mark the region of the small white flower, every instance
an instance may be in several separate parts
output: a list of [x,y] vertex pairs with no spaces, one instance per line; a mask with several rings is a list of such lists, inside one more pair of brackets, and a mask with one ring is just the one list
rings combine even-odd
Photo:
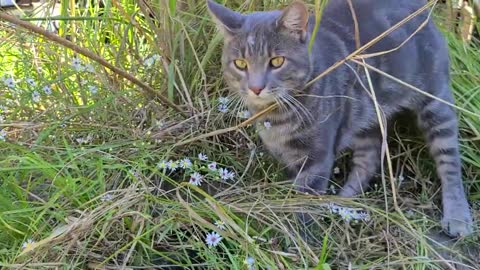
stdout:
[[371,220],[371,218],[369,214],[367,212],[363,211],[359,211],[358,213],[357,211],[356,219],[358,220],[362,220],[367,222]]
[[219,104],[218,107],[219,112],[223,113],[227,113],[228,111],[228,106],[225,104]]
[[196,186],[200,186],[202,181],[203,181],[203,177],[200,173],[196,172],[194,172],[194,173],[190,175],[190,178],[189,183]]
[[223,238],[216,232],[210,232],[212,233],[207,233],[205,240],[206,244],[211,247],[217,246]]
[[52,94],[52,90],[50,86],[45,86],[43,89],[44,93],[47,95],[48,95]]
[[162,128],[166,125],[164,121],[162,120],[155,120],[155,126],[159,128]]
[[72,67],[77,71],[81,71],[85,70],[85,68],[82,64],[81,60],[78,58],[73,58],[72,61]]
[[215,162],[211,162],[213,163],[208,164],[208,168],[212,171],[216,171],[217,169],[217,163]]
[[219,96],[218,101],[220,104],[226,104],[224,105],[228,104],[229,100],[229,98],[227,97],[220,97]]
[[0,115],[0,123],[4,122],[5,119],[3,115]]
[[36,244],[35,243],[32,239],[28,239],[27,241],[22,244],[22,248],[25,249],[32,247],[32,245]]
[[336,190],[335,186],[333,185],[331,185],[330,188],[331,193],[335,195],[337,193]]
[[184,169],[191,168],[192,164],[193,163],[189,160],[191,159],[185,158],[181,160],[180,163],[180,167]]
[[367,212],[363,211],[358,211],[354,209],[351,208],[338,206],[332,203],[331,202],[328,206],[331,212],[340,215],[347,223],[351,221],[352,220],[361,220],[366,221],[368,222],[371,218],[369,214]]
[[88,64],[86,66],[85,64],[85,68],[88,72],[92,73],[95,73],[95,70],[93,66],[94,65]]
[[338,213],[342,218],[343,219],[348,223],[349,222],[353,219],[352,213],[349,209],[341,207],[340,209],[339,207]]
[[164,169],[168,168],[167,167],[167,162],[165,160],[161,160],[163,161],[160,161],[157,165],[158,168],[163,170]]
[[415,213],[414,212],[412,209],[410,209],[406,211],[407,218],[408,217],[413,217]]
[[248,119],[251,115],[251,113],[247,110],[243,110],[245,111],[239,111],[237,115],[239,118],[244,119]]
[[82,144],[86,144],[91,142],[93,138],[94,137],[90,134],[85,138],[81,138],[83,137],[76,138],[77,143]]
[[14,88],[15,86],[15,82],[13,78],[11,77],[7,78],[6,78],[3,80],[5,85],[10,88]]
[[199,155],[198,153],[198,158],[203,161],[209,160],[208,159],[207,155],[203,154],[205,153],[200,153]]
[[256,268],[254,266],[255,262],[255,259],[253,257],[249,256],[248,256],[245,261],[245,263],[248,267],[248,270],[252,270]]
[[336,174],[340,174],[340,168],[339,167],[335,167],[333,170],[333,173]]
[[36,85],[36,81],[35,83],[34,79],[31,78],[27,78],[26,80],[27,84],[28,84],[33,87],[37,86]]
[[221,168],[218,170],[220,175],[221,179],[226,181],[227,180],[231,180],[236,175],[232,172],[228,171],[228,169],[222,168]]
[[155,54],[150,57],[145,59],[144,61],[144,65],[147,67],[151,67],[156,61],[160,59],[160,56],[157,54]]
[[263,124],[264,126],[267,130],[271,128],[271,123],[269,121],[265,121]]
[[102,195],[100,199],[102,199],[100,200],[104,202],[107,201],[111,201],[113,199],[113,195],[109,193],[105,193],[107,194]]
[[40,94],[36,91],[35,90],[32,94],[32,98],[33,102],[37,103],[38,102],[40,101]]
[[216,220],[218,221],[214,221],[216,222],[214,223],[217,228],[221,230],[225,230],[226,229],[225,224],[226,223],[220,220]]
[[97,87],[93,85],[89,85],[88,88],[89,91],[92,95],[97,93],[98,92],[98,88]]
[[170,160],[169,160],[167,164],[168,169],[172,170],[170,171],[174,171],[176,170],[178,166],[177,162]]
[[5,129],[1,129],[3,130],[0,130],[0,141],[5,141],[6,139],[7,133]]

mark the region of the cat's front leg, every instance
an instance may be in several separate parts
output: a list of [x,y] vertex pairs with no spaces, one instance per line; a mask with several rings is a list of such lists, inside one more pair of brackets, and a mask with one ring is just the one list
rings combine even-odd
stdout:
[[296,174],[292,175],[292,179],[294,186],[298,191],[310,194],[319,194],[317,195],[325,194],[328,186],[329,181],[331,176],[333,164],[335,159],[333,151],[324,151],[321,156],[307,158],[306,160],[297,166],[298,170],[297,170]]
[[[315,159],[313,158],[309,158],[298,166],[298,171],[291,175],[295,189],[303,193],[319,195],[325,194],[328,186],[334,161],[333,150],[332,153],[327,153]],[[308,228],[308,224],[310,224],[314,221],[314,217],[306,211],[296,212],[296,216],[298,220],[302,225],[300,233],[304,239],[310,242],[314,239]]]

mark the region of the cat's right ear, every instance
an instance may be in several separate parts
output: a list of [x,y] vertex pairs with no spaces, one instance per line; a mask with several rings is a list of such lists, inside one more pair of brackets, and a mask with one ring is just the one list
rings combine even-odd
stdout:
[[222,5],[215,2],[211,0],[207,0],[207,6],[212,18],[214,19],[220,31],[224,33],[225,38],[231,37],[237,31],[241,28],[244,22],[245,18],[243,15],[227,8]]

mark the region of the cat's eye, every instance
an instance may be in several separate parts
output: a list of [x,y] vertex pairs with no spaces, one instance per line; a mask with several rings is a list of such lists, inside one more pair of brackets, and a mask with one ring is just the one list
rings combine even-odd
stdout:
[[284,64],[285,58],[286,57],[280,56],[276,57],[274,57],[270,60],[270,64],[273,68],[277,68],[281,67]]
[[233,61],[235,62],[234,63],[237,68],[241,70],[243,70],[247,69],[247,62],[243,59],[237,59]]

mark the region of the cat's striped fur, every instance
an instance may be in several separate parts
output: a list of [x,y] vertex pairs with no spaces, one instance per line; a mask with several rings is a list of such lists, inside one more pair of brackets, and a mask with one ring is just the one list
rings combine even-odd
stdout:
[[[232,11],[212,1],[208,1],[209,10],[225,36],[222,61],[225,79],[230,86],[244,100],[250,111],[256,112],[275,102],[279,103],[279,108],[258,121],[270,121],[271,128],[261,128],[259,132],[263,142],[272,154],[285,164],[298,189],[305,192],[323,193],[327,188],[336,154],[347,148],[353,150],[352,169],[340,196],[354,196],[362,192],[379,167],[382,141],[374,105],[364,70],[352,62],[344,64],[306,89],[304,84],[356,49],[353,18],[346,0],[330,1],[324,12],[311,54],[307,49],[314,24],[314,18],[308,15],[305,5],[298,1],[281,11],[256,12],[245,15]],[[442,184],[443,214],[442,226],[450,236],[467,235],[472,232],[472,219],[462,183],[457,120],[455,112],[450,106],[418,93],[372,71],[370,75],[377,100],[386,119],[390,118],[400,111],[409,110],[416,113],[419,126],[424,132]],[[449,86],[449,58],[445,40],[428,16],[428,12],[424,12],[364,52],[371,53],[390,50],[400,45],[427,19],[427,24],[407,42],[398,49],[386,54],[365,59],[367,63],[452,104],[453,99]],[[423,0],[354,0],[353,4],[359,24],[360,45],[365,44],[425,4]],[[285,60],[280,67],[272,66],[272,60],[277,56]],[[237,63],[245,64],[246,68],[239,68]]]

